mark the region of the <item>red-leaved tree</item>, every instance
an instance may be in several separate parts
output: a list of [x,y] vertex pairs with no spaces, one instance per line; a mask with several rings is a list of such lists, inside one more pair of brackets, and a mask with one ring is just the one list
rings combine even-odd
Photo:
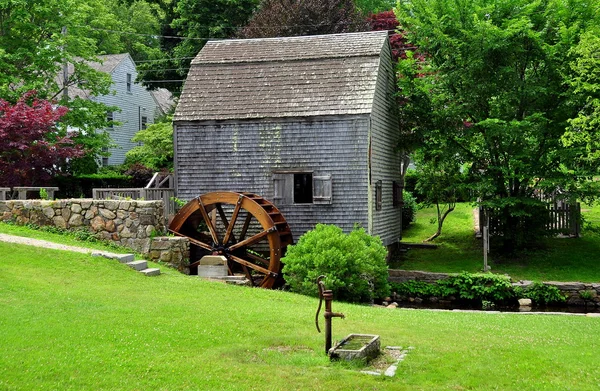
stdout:
[[399,58],[404,58],[406,50],[410,50],[415,52],[417,48],[407,42],[399,27],[399,23],[393,11],[386,11],[370,15],[367,19],[372,31],[380,31],[385,30],[394,33],[391,33],[389,38],[392,51],[393,60],[396,62]]
[[14,104],[4,100],[0,99],[0,186],[4,187],[40,185],[47,185],[53,176],[60,173],[69,160],[83,155],[83,150],[81,146],[75,144],[69,135],[60,134],[56,126],[57,122],[65,115],[68,109],[62,106],[57,106],[46,100],[36,98],[35,90],[26,93]]

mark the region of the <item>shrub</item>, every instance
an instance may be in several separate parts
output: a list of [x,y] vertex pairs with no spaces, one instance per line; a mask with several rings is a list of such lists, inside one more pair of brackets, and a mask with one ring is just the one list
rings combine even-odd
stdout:
[[539,282],[535,282],[531,285],[523,290],[522,297],[531,299],[536,305],[551,304],[565,303],[566,297],[564,295],[556,286],[548,285]]
[[154,170],[141,164],[131,164],[124,173],[124,175],[131,177],[132,184],[135,185],[132,187],[143,187],[147,185],[150,180],[153,176]]
[[404,203],[402,207],[402,228],[407,228],[411,222],[412,223],[416,221],[416,216],[418,208],[416,198],[409,192],[403,189],[403,201]]
[[438,284],[441,288],[446,288],[448,293],[458,295],[461,299],[494,302],[503,302],[517,298],[509,276],[490,273],[467,273],[465,272],[458,275],[450,276],[448,279],[439,281]]
[[363,228],[355,228],[350,234],[344,234],[339,227],[332,225],[317,224],[314,230],[309,231],[301,236],[297,244],[289,247],[286,255],[283,259],[284,266],[283,271],[285,278],[292,291],[303,294],[314,296],[318,295],[316,280],[319,275],[325,275],[324,283],[327,288],[332,290],[336,299],[353,302],[369,302],[376,298],[382,298],[389,295],[389,289],[386,259],[387,251],[380,239],[367,234]]
[[397,295],[402,296],[415,297],[426,298],[436,296],[441,296],[439,286],[435,284],[422,281],[411,280],[406,282],[398,283],[391,283],[391,288]]

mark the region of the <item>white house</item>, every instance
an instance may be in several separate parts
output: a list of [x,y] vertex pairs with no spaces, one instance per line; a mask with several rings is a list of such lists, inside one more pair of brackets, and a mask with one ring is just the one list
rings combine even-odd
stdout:
[[108,149],[110,156],[102,159],[101,165],[118,165],[124,162],[126,153],[139,144],[131,141],[139,130],[144,129],[158,117],[164,114],[173,103],[169,91],[149,91],[141,84],[135,82],[137,75],[136,65],[128,52],[123,54],[103,55],[98,56],[100,62],[88,63],[92,68],[110,75],[112,79],[112,94],[97,96],[89,96],[84,90],[77,88],[71,88],[68,94],[72,97],[77,96],[103,103],[109,106],[116,106],[121,110],[107,113],[107,118],[121,124],[108,128],[108,132],[116,146]]

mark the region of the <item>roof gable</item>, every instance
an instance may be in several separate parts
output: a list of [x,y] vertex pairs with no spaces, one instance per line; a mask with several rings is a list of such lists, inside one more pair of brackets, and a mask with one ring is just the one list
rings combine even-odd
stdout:
[[111,74],[116,68],[124,59],[129,58],[133,64],[133,61],[128,53],[124,53],[120,54],[102,55],[97,56],[100,61],[98,62],[88,62],[88,65],[94,69],[106,73]]
[[207,43],[192,63],[174,118],[180,121],[209,120],[354,114],[370,113],[379,70],[381,50],[389,50],[386,31],[299,37],[214,41]]

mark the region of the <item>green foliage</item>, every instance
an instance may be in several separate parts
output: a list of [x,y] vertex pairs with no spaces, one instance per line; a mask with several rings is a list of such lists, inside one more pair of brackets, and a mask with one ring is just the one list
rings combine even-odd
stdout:
[[447,279],[439,281],[440,286],[447,289],[447,292],[451,292],[462,299],[470,300],[498,302],[504,302],[515,298],[515,293],[509,276],[490,273],[470,273],[464,272],[458,275],[451,276]]
[[525,289],[522,290],[522,297],[531,299],[534,303],[539,305],[552,304],[558,304],[563,303],[567,300],[565,296],[556,286],[548,285],[539,282],[535,282]]
[[580,291],[579,294],[580,298],[584,300],[584,301],[588,301],[592,300],[595,296],[594,293],[596,292],[589,290],[583,290],[585,291]]
[[40,199],[44,200],[48,200],[48,193],[46,189],[45,188],[41,188],[39,192]]
[[403,190],[403,196],[402,217],[402,229],[406,228],[412,223],[416,221],[416,216],[418,209],[417,201],[409,191]]
[[138,187],[133,182],[131,177],[115,172],[110,172],[106,173],[102,173],[82,175],[58,177],[54,179],[54,184],[60,188],[57,198],[79,198],[83,195],[84,197],[91,198],[93,188],[119,188]]
[[133,137],[132,141],[137,142],[142,142],[143,144],[132,149],[126,153],[125,165],[138,163],[157,171],[164,168],[168,169],[172,169],[174,152],[173,147],[173,132],[172,117],[170,116],[163,121],[152,124],[140,131]]
[[410,280],[402,283],[396,283],[394,282],[390,283],[391,290],[400,296],[415,297],[425,298],[442,296],[443,297],[448,295],[441,295],[439,287],[437,284],[414,280]]
[[[586,185],[597,166],[581,164],[582,144],[567,149],[562,141],[570,119],[575,118],[581,107],[572,90],[565,88],[577,73],[572,68],[575,47],[590,27],[600,25],[600,16],[595,5],[585,0],[530,2],[526,0],[512,0],[501,2],[486,0],[467,2],[439,0],[413,0],[398,2],[396,13],[409,41],[425,53],[424,58],[409,52],[399,65],[401,97],[401,123],[409,148],[421,148],[425,162],[445,173],[448,165],[465,166],[470,192],[484,202],[497,204],[503,214],[515,216],[533,216],[532,212],[523,208],[525,200],[534,198],[540,191],[549,194],[559,190],[573,197],[597,196],[598,192]],[[519,225],[519,219],[507,219],[501,234],[503,249],[514,249],[524,244],[513,233],[529,229],[529,225]],[[529,234],[529,243],[539,238],[532,230]],[[587,48],[593,45],[582,40]]]
[[392,290],[402,296],[419,297],[423,298],[436,297],[446,298],[453,296],[465,300],[472,301],[498,303],[505,303],[513,299],[519,298],[511,283],[510,277],[503,275],[488,273],[470,273],[464,272],[457,275],[452,275],[443,280],[439,280],[435,283],[428,283],[420,281],[409,281],[402,283],[392,283]]
[[395,5],[397,3],[393,0],[355,0],[354,2],[357,8],[365,15],[375,14],[380,12],[387,11],[391,10]]
[[575,76],[570,81],[571,89],[574,95],[574,102],[579,109],[576,116],[569,120],[569,127],[563,138],[563,142],[567,147],[576,148],[580,151],[581,164],[595,166],[600,159],[600,138],[597,130],[600,126],[600,76],[597,71],[600,67],[600,38],[597,31],[590,31],[583,35],[579,44],[570,50],[575,60],[570,64]]
[[325,275],[324,283],[327,288],[332,290],[336,299],[353,302],[369,302],[376,298],[381,298],[389,295],[388,275],[386,261],[387,251],[379,238],[368,235],[363,228],[356,228],[347,235],[338,227],[333,225],[317,224],[314,230],[309,231],[302,235],[296,245],[289,246],[285,256],[282,261],[284,265],[283,272],[286,280],[292,291],[308,295],[317,296],[318,292],[316,282],[318,276]]

